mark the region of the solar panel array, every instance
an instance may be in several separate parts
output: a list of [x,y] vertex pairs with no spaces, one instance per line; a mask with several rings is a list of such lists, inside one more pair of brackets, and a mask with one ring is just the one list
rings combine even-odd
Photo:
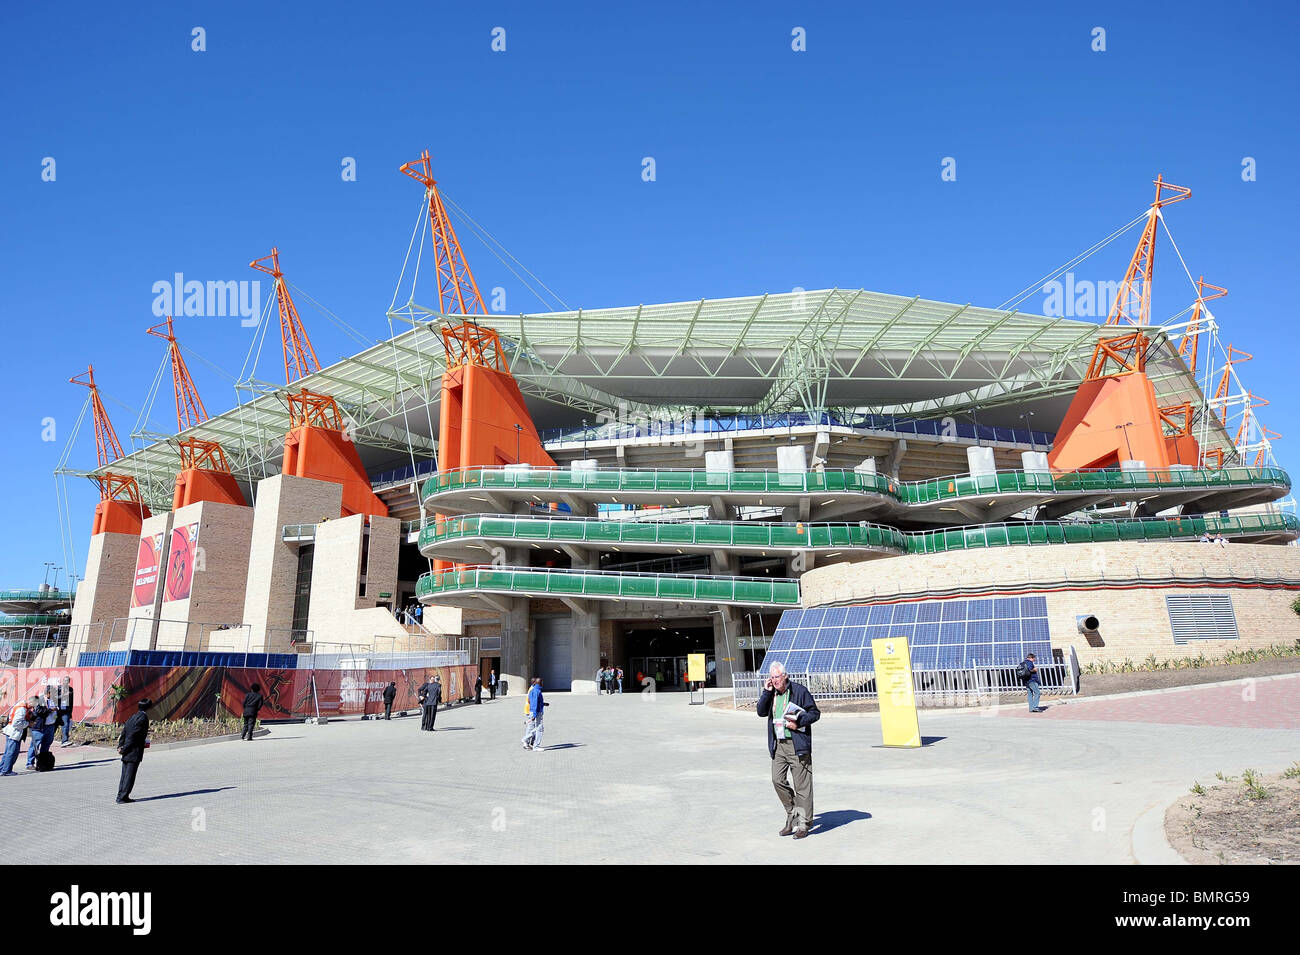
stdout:
[[980,666],[1014,666],[1030,651],[1041,661],[1051,661],[1051,648],[1045,596],[1031,596],[914,602],[883,605],[818,608],[785,611],[773,636],[763,666],[780,660],[791,673],[826,672],[874,672],[870,640],[887,637],[907,637],[911,647],[913,670],[963,669]]

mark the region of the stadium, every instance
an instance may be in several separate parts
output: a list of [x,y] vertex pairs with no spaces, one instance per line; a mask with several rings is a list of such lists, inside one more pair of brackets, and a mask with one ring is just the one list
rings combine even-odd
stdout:
[[127,454],[116,439],[91,369],[81,377],[97,435],[98,466],[75,473],[102,489],[69,624],[27,661],[31,667],[151,665],[291,667],[306,658],[393,669],[435,660],[495,671],[513,686],[540,675],[548,688],[592,692],[600,666],[620,667],[637,686],[684,687],[687,654],[705,653],[709,685],[738,686],[771,659],[800,674],[870,675],[872,637],[908,635],[917,672],[1008,668],[1029,651],[1075,675],[1088,663],[1222,653],[1300,638],[1294,541],[1300,530],[1268,433],[1207,303],[1224,291],[1200,281],[1181,315],[1156,323],[1149,314],[1155,250],[1168,207],[1190,193],[1157,178],[1155,202],[1136,219],[1137,245],[1104,323],[847,287],[512,316],[487,310],[425,156],[400,170],[423,185],[426,215],[418,240],[436,274],[388,313],[392,337],[324,368],[317,361],[277,250],[251,263],[275,282],[262,332],[280,320],[285,383],[248,380],[249,399],[210,417],[193,387],[171,319],[150,331],[164,341],[176,394],[177,430]]

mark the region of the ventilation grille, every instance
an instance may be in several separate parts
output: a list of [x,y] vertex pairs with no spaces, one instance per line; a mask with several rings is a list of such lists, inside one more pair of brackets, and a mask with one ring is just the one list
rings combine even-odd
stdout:
[[1239,636],[1231,595],[1188,595],[1184,596],[1165,596],[1175,645],[1197,640],[1238,640]]

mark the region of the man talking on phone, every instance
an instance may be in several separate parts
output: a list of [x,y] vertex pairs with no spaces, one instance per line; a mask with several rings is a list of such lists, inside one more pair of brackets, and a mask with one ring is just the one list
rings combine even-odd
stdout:
[[804,686],[789,680],[781,662],[773,662],[757,704],[757,714],[767,720],[767,740],[772,763],[771,777],[774,788],[786,812],[786,821],[779,836],[793,835],[796,840],[807,837],[813,814],[812,739],[811,725],[821,717],[811,692]]

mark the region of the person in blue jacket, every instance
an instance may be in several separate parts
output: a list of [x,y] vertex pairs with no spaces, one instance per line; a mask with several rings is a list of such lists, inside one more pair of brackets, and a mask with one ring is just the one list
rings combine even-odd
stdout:
[[545,703],[543,695],[542,678],[534,678],[532,685],[528,693],[528,715],[525,735],[521,742],[525,750],[543,751],[542,741],[544,732],[543,720]]
[[769,669],[769,675],[757,704],[757,715],[766,719],[768,748],[772,762],[771,775],[773,786],[786,812],[786,822],[778,834],[784,836],[792,834],[797,839],[806,838],[813,816],[812,737],[811,725],[821,717],[814,696],[805,686],[789,680],[781,662],[773,662]]
[[1042,712],[1044,708],[1040,707],[1041,680],[1035,659],[1035,653],[1028,653],[1021,666],[1026,675],[1024,679],[1027,690],[1029,712],[1034,713]]

